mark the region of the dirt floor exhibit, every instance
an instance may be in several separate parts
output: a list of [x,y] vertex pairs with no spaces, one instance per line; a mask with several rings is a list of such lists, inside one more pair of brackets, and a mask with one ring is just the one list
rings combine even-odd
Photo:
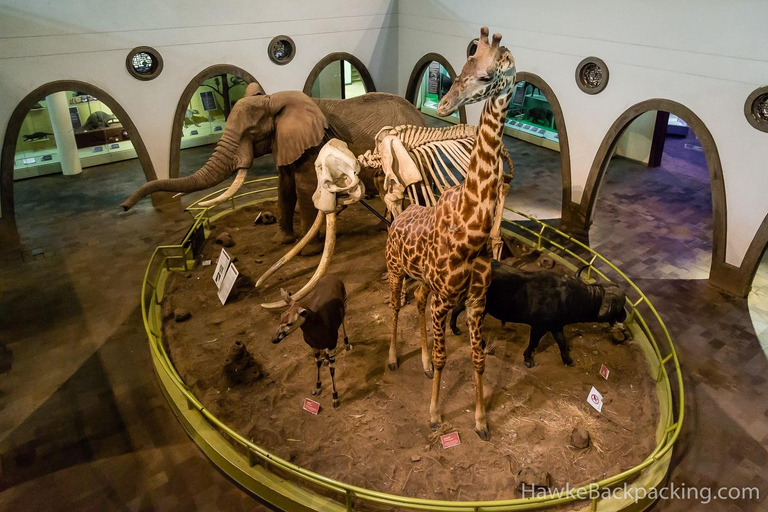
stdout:
[[[395,372],[386,369],[391,322],[388,284],[382,277],[386,270],[383,252],[387,234],[381,222],[357,204],[338,215],[336,252],[328,272],[341,277],[347,288],[347,328],[352,351],[337,350],[336,380],[341,406],[333,409],[328,368],[321,368],[322,394],[312,397],[317,369],[311,351],[297,331],[279,345],[270,344],[280,313],[263,309],[260,303],[279,299],[279,287],[295,291],[312,275],[319,257],[295,258],[276,274],[261,294],[252,287],[255,280],[287,251],[287,247],[271,242],[278,225],[253,224],[260,211],[275,211],[275,202],[245,207],[217,220],[202,250],[201,260],[212,260],[214,264],[171,274],[163,303],[165,345],[173,364],[197,398],[221,421],[279,457],[337,480],[384,492],[424,498],[474,500],[517,497],[518,472],[526,468],[551,474],[552,487],[575,486],[613,475],[641,463],[654,448],[659,415],[656,385],[639,346],[633,340],[614,346],[608,324],[574,324],[565,330],[575,365],[564,367],[551,334],[542,341],[535,356],[536,366],[528,370],[522,363],[529,327],[485,318],[484,337],[491,349],[487,360],[485,397],[491,434],[491,442],[483,442],[473,431],[473,375],[467,334],[447,336],[448,359],[442,382],[443,423],[438,433],[428,427],[430,383],[421,369],[418,317],[412,295],[400,314],[400,368]],[[214,240],[225,231],[235,244],[227,248],[241,275],[226,305],[220,303],[212,277],[221,247]],[[237,341],[244,345],[256,361],[243,382],[236,385],[223,370]],[[602,392],[605,404],[600,415],[585,402],[592,385]],[[540,269],[535,253],[522,259],[509,257],[504,262],[528,269]],[[576,449],[571,441],[574,429],[589,432],[589,447]],[[443,449],[438,435],[458,431],[461,445]],[[322,405],[317,417],[302,409],[304,398],[315,398]],[[607,381],[598,372],[603,364],[611,371]],[[381,211],[381,201],[372,202]]]

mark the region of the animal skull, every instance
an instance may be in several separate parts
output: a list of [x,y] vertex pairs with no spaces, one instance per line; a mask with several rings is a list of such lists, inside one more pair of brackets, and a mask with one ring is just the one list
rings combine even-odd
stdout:
[[377,150],[381,156],[381,166],[384,173],[383,190],[382,197],[389,210],[396,216],[402,213],[405,190],[409,185],[422,181],[422,176],[416,164],[401,141],[396,134],[390,133],[391,127],[384,127],[376,136]]
[[326,214],[335,212],[337,205],[348,205],[358,202],[364,194],[364,185],[358,177],[360,166],[358,161],[345,142],[338,139],[331,139],[320,151],[315,163],[318,181],[317,189],[313,195],[313,201],[316,208]]

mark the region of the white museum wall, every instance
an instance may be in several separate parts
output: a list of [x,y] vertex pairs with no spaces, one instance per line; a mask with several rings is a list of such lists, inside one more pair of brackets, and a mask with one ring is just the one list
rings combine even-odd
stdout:
[[[0,0],[0,140],[4,138],[10,115],[24,96],[43,84],[56,80],[79,80],[101,88],[121,104],[133,121],[146,146],[158,177],[168,176],[170,140],[175,109],[183,90],[194,76],[213,64],[233,64],[251,73],[268,93],[283,90],[301,90],[308,75],[317,62],[329,53],[343,51],[356,56],[367,66],[378,90],[397,92],[397,34],[395,4],[390,0],[367,0],[363,3],[340,0],[286,0],[278,2],[235,0],[220,4],[196,0],[181,2],[157,2],[146,0],[119,3],[88,0],[73,2],[54,2],[43,0]],[[136,46],[151,46],[161,54],[164,64],[163,72],[153,81],[140,81],[130,76],[124,64],[127,53]],[[296,57],[288,65],[279,66],[268,60],[267,47],[272,38],[282,33],[293,38],[297,47]]]
[[[738,266],[768,210],[768,168],[768,135],[749,126],[742,112],[746,97],[757,87],[768,85],[768,33],[761,22],[768,17],[768,3],[708,0],[669,2],[658,0],[628,3],[601,0],[587,3],[553,0],[545,5],[517,0],[485,0],[477,3],[458,0],[411,0],[398,2],[399,93],[404,94],[412,67],[427,51],[441,53],[458,72],[466,60],[466,46],[484,23],[504,35],[503,44],[509,47],[515,56],[518,70],[537,74],[551,86],[563,107],[570,148],[573,201],[579,202],[598,147],[613,122],[628,108],[646,99],[665,98],[684,104],[701,118],[716,140],[724,172],[727,206],[727,233],[726,262]],[[605,91],[591,96],[580,91],[573,76],[579,62],[590,55],[605,60],[611,75]],[[467,107],[468,122],[475,123],[479,118],[480,106]]]

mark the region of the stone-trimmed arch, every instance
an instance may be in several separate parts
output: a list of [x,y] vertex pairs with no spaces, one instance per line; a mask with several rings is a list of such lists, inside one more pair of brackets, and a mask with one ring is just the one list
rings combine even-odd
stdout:
[[227,64],[218,64],[207,67],[192,78],[180,96],[173,119],[169,160],[169,178],[177,178],[179,175],[182,133],[183,127],[183,121],[185,117],[187,108],[196,90],[207,80],[213,77],[224,74],[230,74],[238,77],[249,83],[259,83],[252,74],[236,66]]
[[516,81],[520,82],[524,81],[531,84],[543,92],[552,110],[556,122],[560,149],[561,167],[562,196],[561,211],[561,217],[565,215],[566,210],[571,202],[571,170],[569,145],[566,124],[562,108],[556,95],[548,83],[539,76],[533,73],[521,71],[516,73]]
[[136,152],[147,181],[153,180],[157,177],[149,154],[138,130],[128,114],[117,100],[104,90],[88,83],[75,80],[60,80],[47,83],[38,87],[23,98],[15,108],[9,119],[2,146],[2,157],[0,161],[0,199],[2,215],[0,219],[0,232],[7,240],[11,240],[11,245],[18,242],[18,233],[16,229],[13,188],[14,184],[13,172],[16,147],[17,141],[23,122],[31,108],[39,101],[51,94],[63,91],[80,91],[96,97],[101,101],[107,104],[118,118],[128,134]]
[[304,84],[303,91],[307,96],[311,96],[311,91],[315,81],[326,66],[336,61],[348,61],[357,69],[366,88],[366,92],[376,92],[375,85],[369,71],[363,62],[352,54],[345,52],[333,52],[322,58],[313,68],[310,72]]
[[726,263],[720,267],[710,275],[710,282],[715,286],[735,296],[745,297],[749,294],[760,263],[763,257],[768,251],[768,215],[766,215],[756,233],[739,267]]
[[[432,52],[425,55],[419,59],[413,68],[407,85],[405,98],[413,104],[416,105],[416,96],[422,77],[430,62],[435,61],[442,65],[453,80],[457,75],[453,67],[447,59],[440,54]],[[458,110],[461,123],[466,123],[467,119],[465,107],[461,106]]]
[[710,179],[713,219],[713,246],[709,283],[732,293],[732,285],[720,281],[726,270],[725,256],[727,228],[727,212],[725,187],[722,167],[716,143],[710,131],[699,117],[687,107],[672,100],[660,98],[654,98],[635,104],[622,113],[614,122],[604,137],[592,164],[577,214],[578,222],[584,230],[590,226],[598,193],[617,141],[632,122],[641,115],[650,111],[663,111],[672,113],[683,119],[695,133],[701,143],[705,155]]

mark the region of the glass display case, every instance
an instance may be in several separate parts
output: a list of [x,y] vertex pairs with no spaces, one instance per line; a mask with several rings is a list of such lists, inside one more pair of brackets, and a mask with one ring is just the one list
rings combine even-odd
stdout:
[[453,81],[446,69],[438,62],[432,61],[423,74],[416,96],[416,107],[424,114],[454,123],[459,123],[460,119],[458,111],[449,116],[443,117],[439,116],[436,111],[438,103],[449,90]]
[[554,114],[547,99],[537,87],[524,81],[515,84],[512,100],[510,103],[507,115],[505,134],[542,146],[555,150],[559,150],[559,138]]
[[204,81],[193,94],[189,103],[183,120],[181,149],[216,143],[223,133],[225,124],[233,105],[244,96],[248,82],[240,77],[230,74],[222,74],[210,78]]
[[[136,153],[128,134],[109,106],[93,96],[75,91],[66,91],[70,119],[74,132],[78,155],[83,168],[136,157]],[[22,124],[17,141],[14,163],[14,179],[19,179],[61,172],[59,153],[46,100],[42,99],[29,111]]]

